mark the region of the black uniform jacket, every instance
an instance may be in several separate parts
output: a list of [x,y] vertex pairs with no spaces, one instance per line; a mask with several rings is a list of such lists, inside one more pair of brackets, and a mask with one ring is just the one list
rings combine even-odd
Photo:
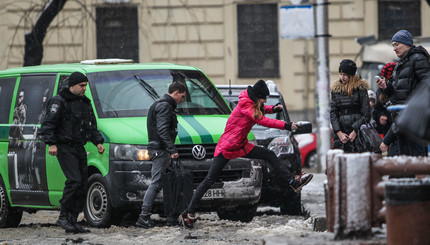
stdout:
[[84,145],[87,141],[91,141],[95,145],[101,144],[105,141],[97,128],[97,124],[91,104],[90,100],[85,96],[82,97],[72,94],[69,89],[65,88],[57,95],[52,98],[48,101],[44,117],[41,126],[41,134],[44,142],[49,145],[64,144],[80,144]]

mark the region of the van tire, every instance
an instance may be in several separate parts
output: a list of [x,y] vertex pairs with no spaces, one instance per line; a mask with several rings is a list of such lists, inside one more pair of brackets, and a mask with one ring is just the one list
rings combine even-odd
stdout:
[[6,189],[2,179],[0,176],[0,228],[13,227],[18,227],[21,221],[23,212],[21,208],[15,208],[10,206],[9,200],[8,198]]
[[116,222],[116,217],[120,216],[118,212],[112,207],[108,190],[107,190],[105,181],[102,175],[97,173],[90,176],[88,180],[88,185],[89,187],[87,191],[86,199],[84,208],[84,212],[87,223],[88,223],[92,226],[100,228],[109,228],[112,224]]
[[296,193],[293,189],[287,191],[287,193],[281,201],[280,206],[280,210],[281,214],[292,215],[298,215],[302,214],[301,195],[300,193]]
[[245,205],[241,205],[233,209],[221,209],[217,210],[217,214],[219,218],[225,220],[238,221],[245,222],[247,223],[252,221],[256,213],[258,204],[249,204]]

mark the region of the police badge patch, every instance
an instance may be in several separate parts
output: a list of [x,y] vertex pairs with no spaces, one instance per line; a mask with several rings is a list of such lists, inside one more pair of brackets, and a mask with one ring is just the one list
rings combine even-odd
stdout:
[[56,104],[52,104],[51,109],[50,107],[50,112],[53,114],[57,112],[58,108],[58,105]]

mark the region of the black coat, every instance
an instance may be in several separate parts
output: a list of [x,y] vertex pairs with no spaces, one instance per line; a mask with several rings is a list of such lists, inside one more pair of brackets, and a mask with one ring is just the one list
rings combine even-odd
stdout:
[[[419,83],[430,83],[430,64],[429,60],[430,56],[426,50],[420,46],[413,46],[404,57],[400,58],[393,72],[393,76],[387,84],[387,88],[381,91],[383,94],[390,99],[393,104],[404,104],[417,86]],[[389,145],[393,143],[397,139],[396,134],[396,128],[393,124],[389,131],[388,131],[384,140],[384,144]],[[395,118],[394,114],[393,121]]]
[[148,146],[149,149],[162,149],[167,151],[171,154],[178,153],[174,144],[177,133],[177,117],[175,111],[177,105],[174,99],[170,95],[166,94],[164,96],[155,102],[150,108],[148,114],[147,122],[148,140],[149,141]]
[[398,63],[393,72],[392,82],[387,82],[387,88],[382,91],[387,97],[389,97],[393,104],[404,104],[409,97],[412,93],[416,86],[421,82],[430,83],[430,65],[429,60],[430,56],[426,50],[420,46],[419,47],[413,46],[404,57],[401,58]]
[[60,93],[49,100],[47,104],[41,126],[41,134],[45,143],[49,145],[64,144],[80,144],[84,145],[87,141],[91,141],[95,145],[101,144],[105,141],[97,128],[97,124],[90,100],[85,96],[81,97],[73,94],[68,89],[64,88]]
[[[376,101],[375,106],[372,112],[372,117],[374,120],[376,125],[375,128],[379,134],[383,134],[385,136],[390,128],[391,125],[393,121],[392,118],[391,113],[387,110],[387,106],[391,105],[391,101],[387,101],[381,102],[379,98],[381,91],[378,87],[378,89],[376,92]],[[380,120],[379,120],[381,116],[386,116],[387,118],[387,123],[384,125],[380,124]]]
[[[349,82],[352,84],[344,84],[339,80],[334,82],[331,88],[330,118],[334,134],[334,148],[342,148],[346,151],[354,151],[354,145],[356,141],[353,141],[352,144],[348,143],[346,149],[336,134],[339,130],[340,131],[349,135],[353,130],[357,133],[361,125],[370,122],[371,117],[371,113],[367,89],[369,88],[367,81],[359,79],[355,81]],[[353,91],[351,97],[347,93],[347,86],[353,86]]]

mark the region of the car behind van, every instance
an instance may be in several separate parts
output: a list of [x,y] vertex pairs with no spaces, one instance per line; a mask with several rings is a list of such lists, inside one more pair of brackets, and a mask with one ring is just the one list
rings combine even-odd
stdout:
[[[90,60],[75,64],[61,64],[14,68],[0,71],[0,227],[15,227],[19,225],[23,211],[33,212],[42,209],[59,209],[65,178],[56,157],[48,155],[47,147],[40,139],[39,131],[43,113],[47,100],[56,95],[63,87],[68,87],[66,80],[72,72],[78,71],[86,75],[90,81],[85,95],[91,99],[99,130],[104,138],[106,151],[103,155],[98,154],[95,146],[90,143],[84,146],[88,155],[89,181],[84,210],[86,221],[93,227],[108,227],[112,224],[118,224],[126,213],[133,213],[136,220],[146,190],[150,184],[152,163],[149,158],[147,150],[148,139],[146,123],[149,108],[154,101],[167,92],[169,86],[174,80],[185,84],[187,89],[186,97],[177,109],[178,121],[178,135],[175,142],[183,165],[193,171],[193,181],[196,188],[208,172],[216,144],[222,134],[230,112],[230,108],[208,77],[199,68],[165,63],[161,64],[134,64],[127,60]],[[199,205],[198,211],[217,211],[220,218],[250,222],[254,216],[261,193],[262,176],[260,163],[255,160],[239,158],[229,162],[215,184],[205,195]],[[154,207],[154,212],[162,213],[162,192],[157,197]],[[250,134],[249,139],[254,140],[254,136]]]

